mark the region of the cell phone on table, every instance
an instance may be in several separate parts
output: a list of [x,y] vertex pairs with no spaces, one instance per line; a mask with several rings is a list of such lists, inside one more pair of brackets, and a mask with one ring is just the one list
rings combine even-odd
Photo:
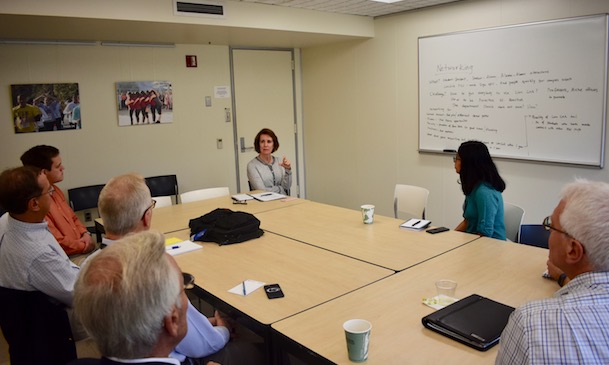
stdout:
[[426,230],[426,232],[431,234],[435,234],[447,231],[449,231],[449,228],[443,227],[435,227],[437,228],[433,228]]
[[274,299],[284,297],[284,294],[279,284],[272,284],[268,285],[265,285],[264,288],[266,294],[268,298],[269,299]]

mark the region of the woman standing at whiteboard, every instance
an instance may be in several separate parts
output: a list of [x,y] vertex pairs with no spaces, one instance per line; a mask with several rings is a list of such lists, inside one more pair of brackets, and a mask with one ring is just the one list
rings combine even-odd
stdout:
[[259,155],[250,161],[247,166],[247,176],[252,190],[263,190],[288,195],[292,182],[291,165],[289,160],[284,156],[282,160],[277,159],[271,154],[279,148],[278,139],[274,132],[267,128],[263,128],[256,136],[254,142],[254,146]]
[[505,240],[506,236],[504,218],[504,208],[502,194],[505,188],[505,183],[499,174],[486,146],[480,141],[468,141],[461,144],[454,159],[455,169],[460,176],[460,182],[465,198],[463,206],[463,215],[464,219],[454,230]]

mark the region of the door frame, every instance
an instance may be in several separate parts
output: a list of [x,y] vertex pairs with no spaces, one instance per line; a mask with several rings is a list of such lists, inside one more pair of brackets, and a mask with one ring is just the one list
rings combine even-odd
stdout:
[[230,70],[232,119],[233,129],[233,143],[235,159],[236,184],[238,193],[241,193],[241,174],[239,166],[240,150],[237,123],[238,125],[238,118],[236,106],[237,104],[235,93],[235,78],[233,52],[234,50],[245,51],[249,50],[256,51],[275,51],[290,52],[292,63],[292,87],[294,132],[295,158],[293,162],[293,168],[295,179],[295,186],[292,190],[296,192],[295,196],[304,199],[306,195],[305,182],[304,155],[303,122],[302,111],[302,77],[301,68],[300,49],[273,47],[269,48],[265,47],[247,47],[229,46],[229,62]]

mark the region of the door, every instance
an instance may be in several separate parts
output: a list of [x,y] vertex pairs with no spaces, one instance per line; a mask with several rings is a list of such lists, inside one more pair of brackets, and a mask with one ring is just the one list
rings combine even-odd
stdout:
[[280,147],[273,155],[281,160],[284,156],[289,159],[292,165],[293,176],[291,190],[291,195],[297,195],[298,165],[295,111],[293,58],[295,53],[290,49],[243,49],[231,48],[231,62],[234,121],[237,180],[237,184],[240,192],[249,191],[247,172],[247,165],[249,161],[257,156],[254,147],[254,139],[257,133],[263,128],[269,128],[274,131],[278,138]]

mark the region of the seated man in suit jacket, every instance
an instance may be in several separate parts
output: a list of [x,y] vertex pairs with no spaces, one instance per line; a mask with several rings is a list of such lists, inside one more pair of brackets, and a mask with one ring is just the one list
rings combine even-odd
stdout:
[[169,354],[187,333],[187,315],[188,299],[184,290],[194,285],[194,278],[188,274],[183,274],[174,259],[165,252],[165,240],[163,234],[151,232],[142,232],[127,237],[113,244],[90,258],[83,268],[75,286],[74,308],[83,325],[95,340],[103,356],[102,359],[82,359],[73,361],[69,364],[123,364],[136,362],[143,364],[181,364],[177,359],[170,358]]

